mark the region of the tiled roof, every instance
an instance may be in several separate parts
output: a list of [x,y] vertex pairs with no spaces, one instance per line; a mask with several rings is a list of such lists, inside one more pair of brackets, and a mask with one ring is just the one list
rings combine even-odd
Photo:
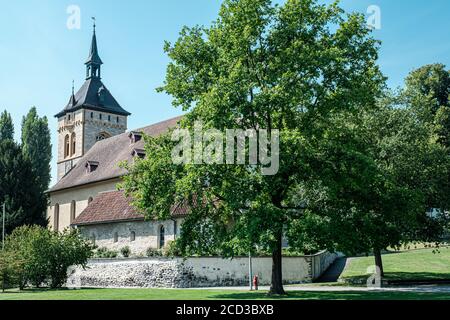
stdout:
[[[79,161],[72,170],[65,175],[59,182],[48,191],[53,192],[87,184],[118,178],[126,174],[126,170],[118,166],[121,161],[128,161],[132,160],[132,154],[134,149],[144,149],[144,141],[141,140],[135,143],[130,143],[129,133],[125,133],[97,142]],[[182,117],[177,117],[133,131],[140,131],[150,136],[157,136],[165,132],[170,128],[175,127]],[[98,162],[98,166],[95,171],[87,173],[85,166],[87,161]]]
[[[73,221],[72,225],[91,225],[109,223],[124,221],[135,221],[144,220],[144,216],[138,213],[135,208],[131,204],[131,198],[127,198],[122,191],[112,191],[101,193],[95,198],[93,200],[83,212]],[[172,217],[178,217],[186,215],[188,212],[188,207],[184,204],[173,206],[172,213]]]

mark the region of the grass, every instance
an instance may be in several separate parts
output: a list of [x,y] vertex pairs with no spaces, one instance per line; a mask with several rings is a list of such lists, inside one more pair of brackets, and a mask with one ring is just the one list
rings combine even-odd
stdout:
[[[419,280],[450,279],[450,247],[441,247],[437,253],[434,249],[421,249],[385,254],[383,256],[383,264],[386,280]],[[370,266],[374,265],[374,259],[372,255],[368,257],[358,257],[351,260],[339,278],[347,282],[352,282],[366,279],[368,275],[367,271]]]
[[[63,289],[59,290],[31,289],[23,291],[9,290],[5,293],[0,293],[0,300],[252,300],[269,299],[292,300],[450,300],[450,292],[434,292],[430,293],[422,292],[376,291],[327,291],[325,287],[345,285],[341,283],[321,283],[314,286],[324,287],[324,291],[289,291],[288,296],[276,297],[269,297],[265,291],[254,292],[230,290],[211,290],[165,289],[89,289],[73,290]],[[383,255],[383,260],[386,278],[390,280],[413,280],[450,279],[450,247],[441,247],[438,253],[434,253],[434,249],[426,248],[392,253]],[[353,258],[342,274],[340,279],[347,280],[363,280],[367,278],[367,268],[375,263],[373,257],[358,257]]]
[[450,293],[382,292],[367,292],[361,291],[333,292],[295,291],[289,292],[288,296],[278,297],[268,297],[266,292],[263,291],[255,292],[221,290],[197,290],[175,289],[83,289],[79,290],[26,290],[22,292],[15,290],[8,291],[5,293],[0,293],[0,300],[255,300],[266,299],[289,300],[450,300]]

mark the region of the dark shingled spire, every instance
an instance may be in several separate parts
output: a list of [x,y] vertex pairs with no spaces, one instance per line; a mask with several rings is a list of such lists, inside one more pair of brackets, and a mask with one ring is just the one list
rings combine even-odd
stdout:
[[94,22],[93,29],[93,35],[91,43],[91,47],[90,49],[89,56],[85,64],[88,65],[95,65],[99,66],[103,64],[103,63],[100,57],[99,57],[97,45],[96,32],[95,27],[96,29],[95,18],[93,18]]
[[66,113],[75,111],[83,108],[103,112],[107,112],[119,115],[129,116],[131,114],[122,108],[102,82],[100,76],[100,68],[103,63],[99,57],[98,52],[95,28],[95,17],[94,20],[94,29],[89,58],[85,64],[87,69],[86,81],[76,94],[72,90],[72,95],[64,110],[63,110],[54,116],[58,118],[64,116]]

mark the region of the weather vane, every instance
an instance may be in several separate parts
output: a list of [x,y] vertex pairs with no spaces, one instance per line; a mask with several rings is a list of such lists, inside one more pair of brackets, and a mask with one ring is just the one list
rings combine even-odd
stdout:
[[96,18],[95,17],[91,17],[92,21],[93,19],[93,25],[94,31],[95,33],[96,23]]

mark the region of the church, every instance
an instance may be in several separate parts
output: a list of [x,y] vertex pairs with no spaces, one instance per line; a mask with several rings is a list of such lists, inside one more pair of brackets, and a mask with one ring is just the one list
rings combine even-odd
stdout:
[[103,64],[98,51],[95,24],[88,58],[85,63],[86,71],[86,80],[77,93],[72,88],[72,94],[66,107],[54,116],[58,119],[57,183],[48,192],[50,200],[47,212],[50,227],[57,232],[70,227],[79,229],[82,235],[92,240],[97,246],[117,251],[126,246],[130,247],[132,255],[143,255],[149,249],[162,249],[180,233],[180,225],[187,210],[183,206],[174,207],[171,219],[167,221],[144,221],[144,217],[131,206],[130,202],[116,186],[127,172],[118,166],[121,161],[132,161],[137,157],[145,157],[143,134],[156,136],[177,125],[181,117],[175,118],[127,132],[127,118],[132,115],[121,106],[102,82],[101,69]]

